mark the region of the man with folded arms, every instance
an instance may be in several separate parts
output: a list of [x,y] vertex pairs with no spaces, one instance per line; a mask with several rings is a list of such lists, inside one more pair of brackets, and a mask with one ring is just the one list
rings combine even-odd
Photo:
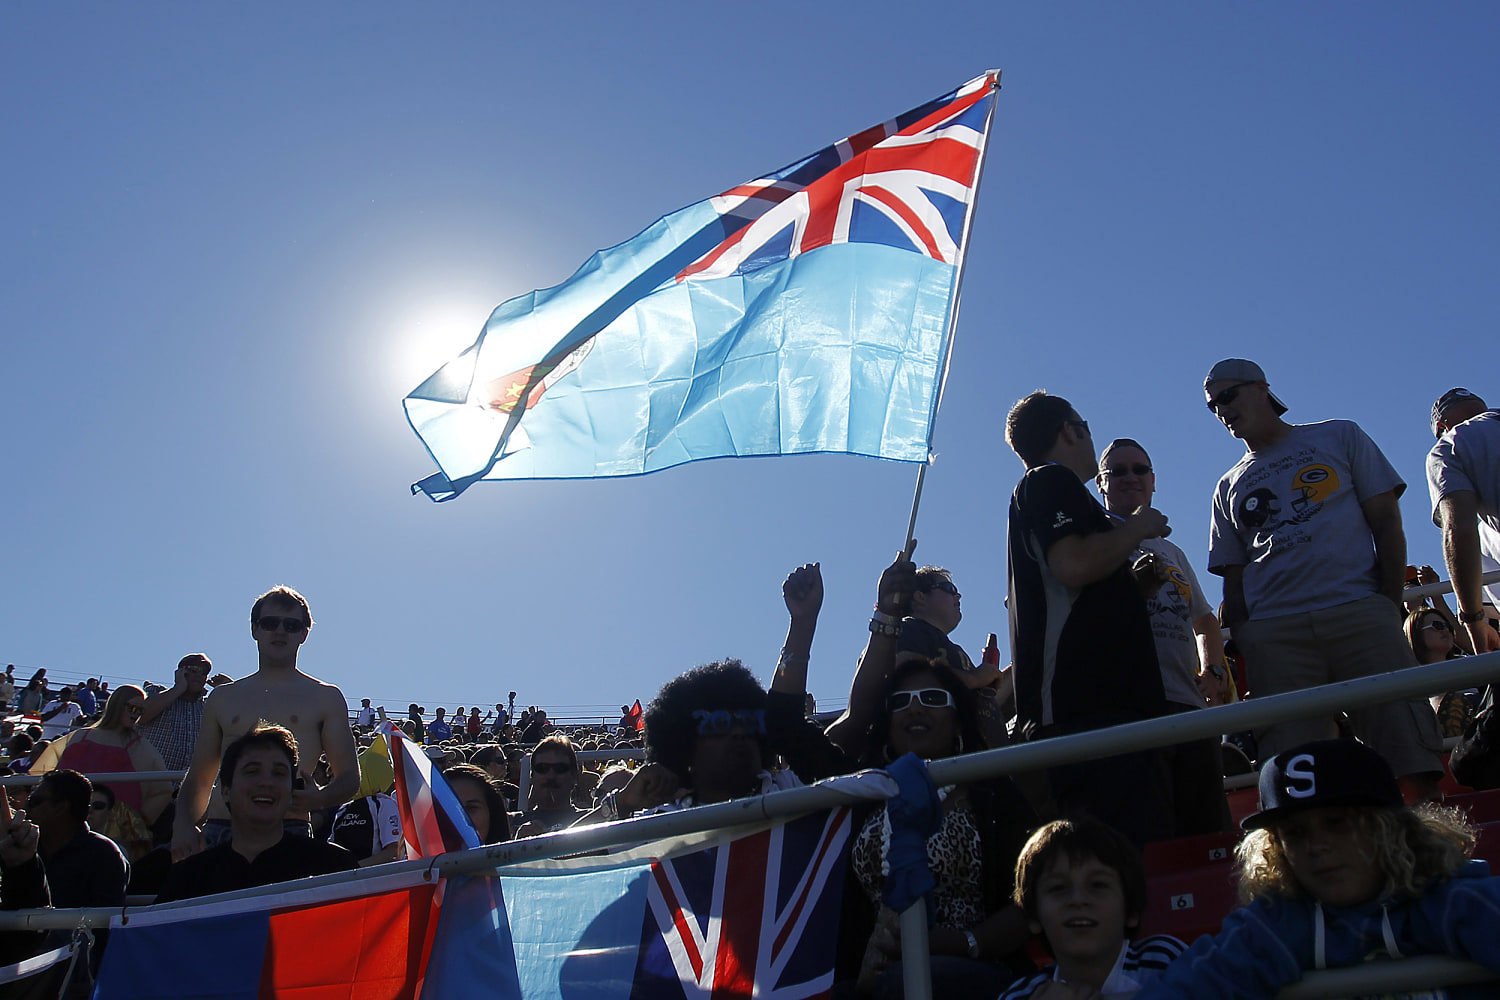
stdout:
[[[288,833],[311,837],[310,811],[340,806],[353,797],[359,786],[357,748],[348,720],[347,702],[339,689],[299,670],[297,657],[313,623],[305,597],[288,587],[277,587],[258,597],[251,610],[251,633],[259,652],[259,668],[254,674],[215,689],[206,701],[197,743],[179,794],[173,830],[172,854],[175,861],[230,839],[230,817],[218,792],[209,801],[224,749],[263,720],[289,729],[297,740],[302,768],[284,818]],[[318,786],[311,773],[319,758],[326,755],[332,777],[327,786]]]
[[[1246,453],[1220,480],[1213,496],[1209,570],[1224,577],[1224,618],[1245,658],[1250,694],[1262,697],[1413,667],[1417,661],[1401,627],[1406,548],[1398,501],[1406,485],[1366,433],[1351,420],[1331,420],[1295,426],[1281,419],[1288,408],[1272,393],[1261,366],[1243,359],[1227,359],[1213,366],[1203,383],[1208,407],[1232,435],[1245,443]],[[1434,797],[1443,769],[1436,717],[1426,698],[1349,709],[1356,735],[1386,757],[1412,800]],[[1255,731],[1259,755],[1264,761],[1297,745],[1338,735],[1333,717],[1286,721]]]

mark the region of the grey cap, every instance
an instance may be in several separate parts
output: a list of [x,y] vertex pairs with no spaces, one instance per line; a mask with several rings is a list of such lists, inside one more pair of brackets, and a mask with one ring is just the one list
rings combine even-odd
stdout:
[[1430,415],[1432,433],[1437,437],[1441,437],[1443,433],[1440,424],[1445,411],[1454,403],[1466,400],[1472,400],[1482,407],[1486,406],[1484,401],[1474,393],[1464,388],[1456,387],[1447,391],[1433,404]]
[[[1260,366],[1254,362],[1243,359],[1225,359],[1214,365],[1204,380],[1205,389],[1212,382],[1225,380],[1240,382],[1269,382]],[[1288,407],[1273,394],[1268,391],[1268,397],[1278,417],[1287,411]]]

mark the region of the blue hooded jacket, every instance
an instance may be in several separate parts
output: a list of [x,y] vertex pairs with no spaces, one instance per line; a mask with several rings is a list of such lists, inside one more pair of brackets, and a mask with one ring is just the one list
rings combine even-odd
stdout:
[[[1400,956],[1442,954],[1472,960],[1500,974],[1500,878],[1491,877],[1487,862],[1470,861],[1445,882],[1432,886],[1416,899],[1397,901],[1383,899],[1352,908],[1320,907],[1312,900],[1262,896],[1227,916],[1218,935],[1200,937],[1160,978],[1142,989],[1135,1000],[1219,998],[1226,1000],[1270,1000],[1285,986],[1301,979],[1304,971],[1318,968],[1317,930],[1320,908],[1323,922],[1324,967],[1337,968],[1392,956],[1386,933]],[[1495,983],[1449,988],[1449,997],[1495,997]]]

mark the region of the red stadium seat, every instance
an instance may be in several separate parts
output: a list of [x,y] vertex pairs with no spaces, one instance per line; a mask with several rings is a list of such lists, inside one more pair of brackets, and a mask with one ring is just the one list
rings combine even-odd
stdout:
[[1170,934],[1190,942],[1202,934],[1217,932],[1225,915],[1237,904],[1236,891],[1231,878],[1234,862],[1234,848],[1240,838],[1239,832],[1225,832],[1147,844],[1145,859],[1148,878],[1148,906],[1142,922],[1142,932],[1148,934]]

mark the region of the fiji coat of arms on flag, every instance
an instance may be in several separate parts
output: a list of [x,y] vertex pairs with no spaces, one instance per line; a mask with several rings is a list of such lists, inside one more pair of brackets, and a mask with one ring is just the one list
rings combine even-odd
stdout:
[[416,388],[404,401],[407,417],[441,470],[412,488],[436,499],[450,499],[480,479],[591,478],[642,474],[705,458],[827,452],[850,453],[906,462],[925,462],[947,362],[961,269],[999,76],[992,71],[929,103],[821,149],[804,159],[673,213],[618,246],[597,253],[563,284],[506,301],[494,310],[474,344]]

